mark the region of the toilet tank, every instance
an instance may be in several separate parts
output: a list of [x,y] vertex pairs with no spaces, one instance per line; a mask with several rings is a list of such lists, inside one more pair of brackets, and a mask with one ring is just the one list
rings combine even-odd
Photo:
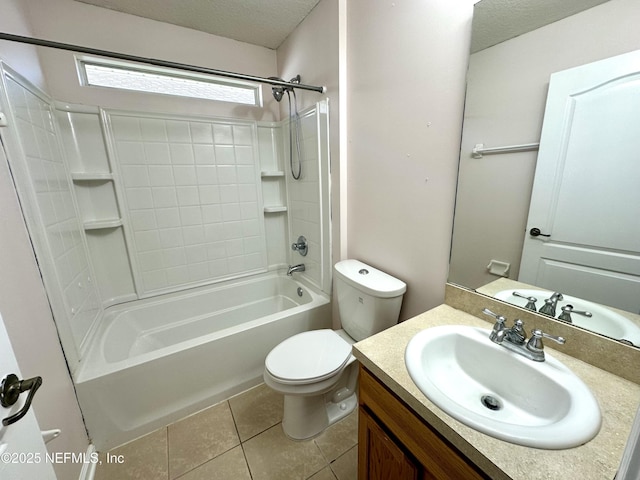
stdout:
[[342,327],[354,340],[359,341],[392,326],[397,323],[404,293],[406,289],[406,284],[400,280],[357,260],[345,260],[337,263],[334,267],[334,273],[335,291],[339,315]]

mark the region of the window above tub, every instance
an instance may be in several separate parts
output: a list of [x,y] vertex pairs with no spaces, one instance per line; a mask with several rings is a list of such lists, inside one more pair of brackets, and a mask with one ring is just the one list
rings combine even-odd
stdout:
[[102,87],[141,92],[228,102],[246,105],[261,106],[262,102],[260,85],[252,82],[222,78],[212,75],[195,73],[131,62],[86,56],[76,56],[76,62],[81,85],[85,86]]

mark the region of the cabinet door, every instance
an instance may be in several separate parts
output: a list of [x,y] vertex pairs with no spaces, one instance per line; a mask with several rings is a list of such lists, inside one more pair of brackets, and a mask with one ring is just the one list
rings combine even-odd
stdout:
[[418,479],[423,480],[489,480],[490,478],[479,470],[421,418],[391,392],[373,375],[361,365],[359,384],[359,480],[385,479],[390,480]]
[[417,480],[419,469],[414,460],[406,454],[403,450],[377,423],[364,409],[359,408],[359,453],[360,457],[359,480]]

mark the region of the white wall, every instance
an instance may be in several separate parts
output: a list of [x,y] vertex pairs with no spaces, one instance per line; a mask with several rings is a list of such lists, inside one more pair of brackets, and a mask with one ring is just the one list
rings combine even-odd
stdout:
[[[315,92],[301,90],[297,91],[300,110],[315,103],[325,96],[330,98],[331,108],[337,112],[338,90],[338,0],[321,0],[311,12],[278,48],[277,53],[278,74],[287,81],[299,73],[302,77],[302,83],[327,87],[326,96]],[[280,105],[280,110],[283,115],[288,115],[287,103],[284,99]]]
[[[7,41],[0,41],[0,57],[7,63],[20,72],[35,85],[46,90],[46,85],[43,73],[40,65],[36,48],[31,46]],[[27,6],[24,1],[16,0],[2,0],[0,3],[2,14],[0,17],[0,25],[3,33],[26,36],[31,36],[31,28],[27,16]]]
[[408,285],[401,314],[402,320],[416,315],[443,302],[447,274],[455,191],[472,10],[472,1],[416,0],[389,2],[373,2],[366,0],[348,0],[347,12],[348,194],[348,255],[370,264],[405,281]]
[[[88,442],[74,390],[65,362],[49,305],[24,222],[7,163],[3,161],[0,165],[0,279],[0,308],[24,377],[43,376],[43,385],[34,399],[33,407],[41,429],[62,428],[62,435],[48,444],[49,452],[69,452],[80,453],[86,450]],[[9,42],[0,42],[0,58],[18,69],[40,86],[44,84],[36,53],[28,47],[13,44]],[[30,35],[28,23],[23,11],[23,2],[16,0],[0,0],[0,30],[8,33]],[[78,478],[81,465],[62,463],[54,465],[58,479]]]
[[[27,0],[34,35],[44,39],[139,56],[264,77],[276,76],[276,56],[274,50],[216,36],[190,29],[122,13],[70,0]],[[253,107],[194,99],[188,100],[158,95],[142,96],[133,92],[125,92],[106,89],[80,87],[72,52],[41,48],[40,52],[43,68],[46,73],[50,95],[57,100],[85,104],[142,111],[149,110],[166,113],[178,113],[226,116],[269,121],[278,119],[277,107],[270,94],[270,88],[264,87],[265,108]]]
[[488,273],[486,267],[492,258],[511,263],[510,278],[517,279],[537,156],[537,152],[529,152],[486,156],[482,159],[472,159],[470,153],[476,143],[483,143],[489,147],[539,142],[550,74],[559,71],[635,50],[640,48],[640,31],[637,27],[637,20],[640,16],[640,4],[635,0],[612,0],[603,4],[482,51],[471,56],[466,104],[450,277],[452,281],[475,289],[498,278]]

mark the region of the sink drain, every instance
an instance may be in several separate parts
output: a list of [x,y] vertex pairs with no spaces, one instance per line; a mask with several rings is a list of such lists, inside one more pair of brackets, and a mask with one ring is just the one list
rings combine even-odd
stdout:
[[481,400],[482,404],[487,408],[494,411],[501,410],[503,406],[499,399],[496,398],[490,395],[482,395]]

